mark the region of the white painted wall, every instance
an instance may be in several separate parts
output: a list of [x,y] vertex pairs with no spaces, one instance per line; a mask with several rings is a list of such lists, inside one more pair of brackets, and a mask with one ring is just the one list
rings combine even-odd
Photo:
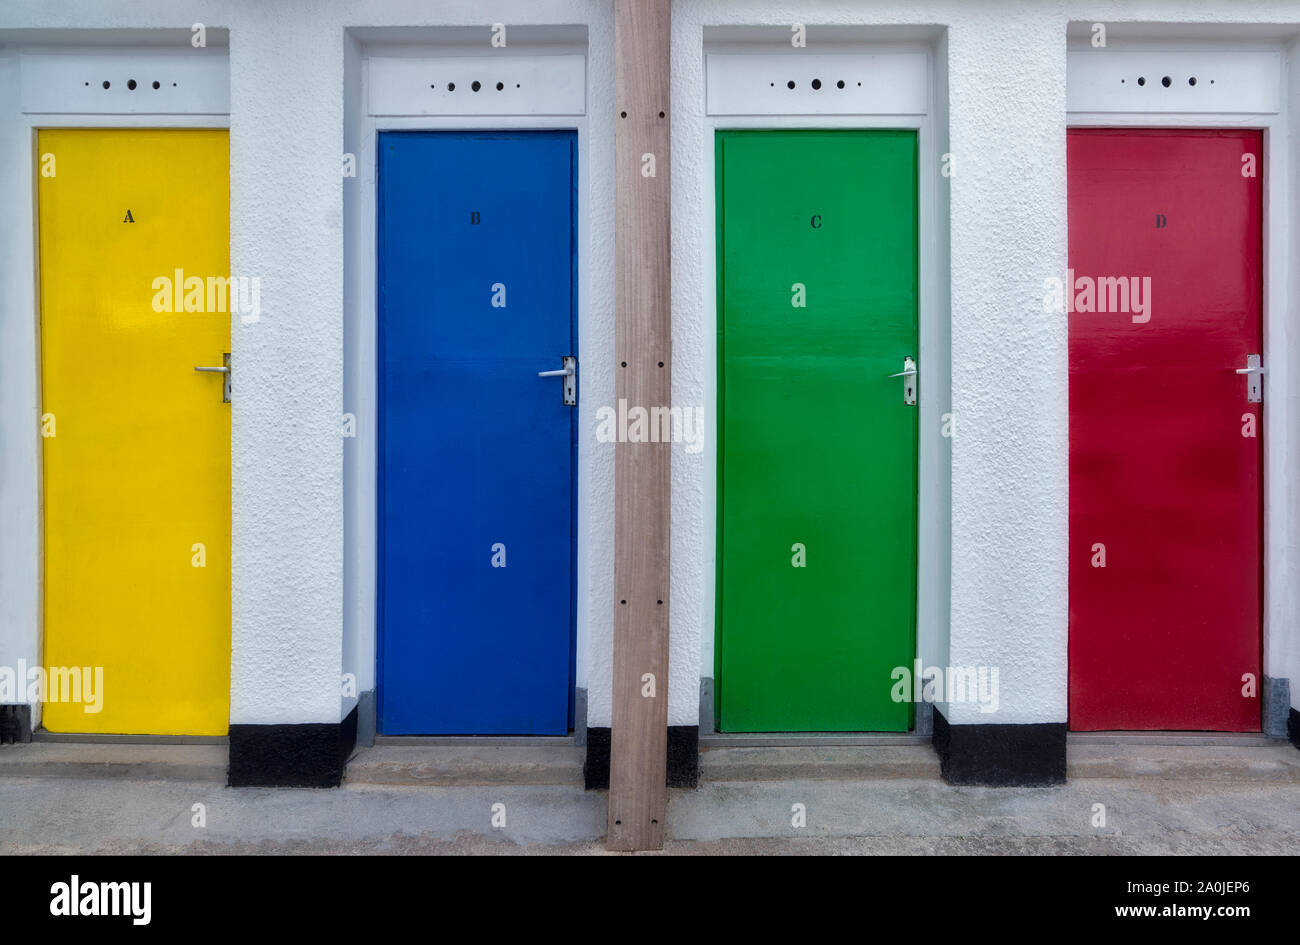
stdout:
[[[261,278],[263,317],[255,325],[232,324],[235,397],[232,406],[232,723],[334,722],[350,709],[353,701],[340,698],[340,675],[352,671],[362,691],[374,685],[373,603],[363,592],[373,581],[373,536],[356,536],[345,559],[344,463],[359,488],[347,490],[349,516],[373,500],[373,470],[338,433],[345,404],[344,331],[344,216],[345,182],[339,171],[344,142],[345,91],[357,101],[356,63],[359,51],[346,35],[350,28],[559,24],[587,24],[592,43],[589,100],[600,116],[594,127],[605,145],[582,157],[590,171],[588,193],[607,194],[612,191],[612,4],[569,0],[502,0],[487,15],[479,2],[288,0],[259,4],[203,0],[179,8],[168,0],[110,0],[92,5],[76,0],[18,0],[0,9],[0,140],[5,148],[1,191],[9,204],[32,202],[30,144],[13,133],[17,112],[12,49],[32,41],[98,44],[114,38],[102,30],[146,31],[204,25],[231,31],[231,260],[233,272]],[[0,245],[19,281],[5,286],[7,302],[0,324],[4,410],[0,412],[0,663],[36,662],[40,644],[39,437],[34,433],[38,383],[33,292],[21,274],[34,272],[29,231],[9,226],[0,233]],[[601,199],[591,205],[582,271],[583,440],[580,446],[579,618],[580,673],[590,664],[608,707],[612,565],[612,450],[592,443],[597,405],[612,402],[612,201]],[[349,306],[373,287],[349,284]],[[349,395],[367,379],[348,374]]]
[[[692,207],[713,194],[700,129],[703,103],[698,47],[703,26],[725,24],[877,24],[886,40],[908,27],[947,26],[945,63],[935,74],[947,77],[948,145],[959,169],[948,185],[951,216],[951,324],[952,406],[958,433],[951,443],[951,560],[926,563],[950,577],[949,622],[937,616],[918,653],[930,663],[1000,667],[1002,701],[996,722],[1062,721],[1065,717],[1066,649],[1066,324],[1049,324],[1041,314],[1041,279],[1065,268],[1064,53],[1066,17],[1060,4],[984,3],[732,3],[704,0],[674,5],[674,299],[674,400],[697,403],[713,377],[713,364],[692,359],[702,333],[713,330],[713,273],[699,271],[711,234],[694,225]],[[700,615],[711,607],[713,561],[698,561],[702,530],[712,529],[712,516],[700,516],[691,505],[713,507],[703,467],[674,464],[674,654],[700,651],[690,635],[713,632]],[[952,722],[993,721],[966,704],[947,709]],[[690,540],[682,542],[678,519],[699,524]],[[1000,370],[1011,349],[1020,365],[1013,374]],[[684,596],[676,581],[687,575],[694,585]]]
[[[28,30],[187,29],[195,21],[230,29],[232,267],[262,280],[263,319],[233,329],[236,393],[233,408],[233,722],[334,722],[342,716],[337,677],[345,669],[373,677],[370,603],[352,589],[367,565],[345,528],[345,482],[365,480],[337,429],[358,375],[344,374],[345,307],[357,304],[351,283],[345,301],[345,194],[339,164],[345,141],[346,29],[504,23],[587,24],[589,35],[589,225],[583,273],[579,608],[582,678],[589,690],[589,725],[610,724],[613,447],[593,443],[595,409],[612,401],[612,60],[611,0],[330,0],[257,3],[197,0],[180,7],[166,0],[7,0],[0,12],[0,196],[9,207],[32,199],[29,145],[14,138],[10,49]],[[703,129],[702,39],[705,25],[859,24],[941,30],[948,91],[950,144],[958,169],[950,187],[952,408],[959,428],[951,453],[950,663],[1000,666],[1003,722],[1059,722],[1066,718],[1067,471],[1066,322],[1041,315],[1041,281],[1066,266],[1065,49],[1069,22],[1198,22],[1208,37],[1250,36],[1293,42],[1300,22],[1300,0],[1270,0],[1230,5],[1214,0],[801,0],[674,0],[672,97],[674,402],[707,405],[715,366],[704,354],[715,325],[707,233],[696,212],[713,188]],[[31,287],[12,273],[32,273],[30,234],[0,227],[0,253],[8,261],[0,335],[0,663],[36,656],[39,638],[39,443],[35,433],[36,336]],[[677,449],[673,469],[673,551],[669,723],[694,724],[705,637],[711,634],[713,560],[705,552],[714,505],[704,460]],[[1269,671],[1300,684],[1300,548],[1296,490],[1270,492]],[[1296,482],[1299,392],[1286,384],[1269,409],[1293,419],[1270,427],[1269,481]],[[990,721],[971,706],[952,706],[952,722]],[[1283,335],[1290,374],[1297,377],[1297,340]],[[367,498],[347,490],[349,515]],[[1300,101],[1300,84],[1291,71],[1289,101]]]
[[[1068,416],[1065,321],[1042,315],[1042,280],[1063,273],[1066,257],[1066,30],[1072,22],[1107,22],[1114,42],[1177,35],[1204,40],[1288,42],[1298,33],[1300,2],[1260,2],[1231,8],[1211,2],[983,2],[736,2],[679,0],[674,3],[674,401],[706,404],[715,367],[699,355],[703,333],[713,331],[713,275],[701,266],[714,233],[698,227],[694,209],[713,195],[701,130],[703,101],[699,48],[705,25],[871,24],[886,27],[945,26],[950,145],[959,170],[950,182],[952,408],[959,432],[951,445],[951,574],[946,664],[998,666],[1002,709],[992,717],[971,704],[946,707],[950,722],[1057,723],[1067,718]],[[1281,378],[1270,409],[1287,408],[1270,432],[1269,562],[1268,673],[1299,679],[1295,639],[1300,622],[1297,500],[1295,496],[1296,404]],[[682,637],[711,633],[714,560],[702,560],[702,538],[713,526],[709,473],[701,464],[674,463],[673,659],[712,647]],[[1273,364],[1280,354],[1294,366],[1298,347],[1291,336],[1275,330]],[[922,657],[937,652],[923,640]]]

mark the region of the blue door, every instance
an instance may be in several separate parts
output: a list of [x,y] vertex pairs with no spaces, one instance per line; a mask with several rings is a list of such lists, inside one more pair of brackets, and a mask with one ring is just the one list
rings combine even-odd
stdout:
[[386,734],[564,734],[571,728],[574,607],[574,482],[576,407],[564,402],[574,379],[538,373],[561,371],[576,352],[576,139],[573,132],[387,132],[379,135],[378,299],[379,441],[379,730]]

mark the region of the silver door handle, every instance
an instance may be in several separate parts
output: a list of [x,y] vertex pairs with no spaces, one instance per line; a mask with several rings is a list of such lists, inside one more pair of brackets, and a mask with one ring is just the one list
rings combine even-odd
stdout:
[[216,373],[224,375],[222,389],[222,402],[231,403],[231,361],[229,353],[223,353],[223,366],[194,366],[195,372],[208,373]]
[[1247,391],[1249,403],[1262,403],[1262,376],[1264,372],[1261,356],[1257,354],[1248,354],[1247,359],[1247,367],[1235,369],[1235,373],[1239,375],[1246,375],[1248,384]]
[[916,362],[912,357],[904,357],[903,371],[887,376],[891,378],[904,378],[904,384],[903,397],[905,405],[917,405],[917,387],[915,378],[918,373]]
[[558,377],[563,378],[562,401],[565,406],[576,406],[576,356],[563,356],[562,361],[562,369],[538,372],[538,377]]

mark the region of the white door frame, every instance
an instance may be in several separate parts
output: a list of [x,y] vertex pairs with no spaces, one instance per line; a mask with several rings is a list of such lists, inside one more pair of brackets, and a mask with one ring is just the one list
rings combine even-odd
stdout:
[[[1260,130],[1263,134],[1263,313],[1264,414],[1263,421],[1263,589],[1261,638],[1264,676],[1287,678],[1286,649],[1296,625],[1289,595],[1288,571],[1296,567],[1288,538],[1298,515],[1289,497],[1286,458],[1300,449],[1300,432],[1288,411],[1300,356],[1299,329],[1287,325],[1294,209],[1290,195],[1289,118],[1285,96],[1284,47],[1279,43],[1198,43],[1127,43],[1122,50],[1074,48],[1068,53],[1070,63],[1111,57],[1117,72],[1126,72],[1149,55],[1154,67],[1140,102],[1131,106],[1096,88],[1103,81],[1113,84],[1113,77],[1089,73],[1082,88],[1077,84],[1067,92],[1067,128],[1163,128]],[[1205,76],[1228,75],[1234,80],[1241,108],[1233,111],[1196,111],[1186,92],[1186,77],[1198,74],[1198,88],[1205,88]],[[1176,90],[1182,93],[1168,108],[1145,107],[1152,98],[1159,102],[1162,76],[1174,62],[1183,66]],[[1263,707],[1263,680],[1257,680],[1257,691]],[[1276,73],[1268,68],[1272,57],[1277,56]],[[1213,103],[1223,108],[1222,96]]]
[[[579,373],[599,330],[590,307],[592,275],[586,251],[591,239],[588,89],[584,84],[582,113],[573,113],[573,90],[568,76],[559,93],[562,113],[546,114],[557,99],[532,95],[520,106],[533,114],[461,114],[461,105],[431,104],[414,92],[406,100],[386,92],[381,115],[371,114],[371,62],[393,55],[381,44],[362,46],[360,62],[360,112],[347,123],[356,135],[356,180],[345,181],[345,188],[355,187],[356,212],[345,231],[345,411],[356,417],[356,437],[345,441],[344,468],[345,548],[345,619],[350,625],[345,635],[356,634],[358,691],[377,690],[377,577],[378,416],[377,309],[378,196],[377,157],[379,131],[477,131],[567,130],[576,132],[578,153],[577,196],[577,323]],[[584,404],[593,394],[580,380],[576,467],[575,541],[576,546],[574,686],[585,690],[590,616],[584,589],[588,567],[590,488],[587,454],[594,448],[585,422]],[[400,52],[408,59],[422,59],[430,75],[442,73],[441,65],[465,55],[454,47],[404,48]],[[511,70],[530,72],[529,61],[544,57],[528,45],[512,42],[509,53],[500,49],[501,74]],[[575,704],[575,726],[582,731],[584,707]],[[548,54],[572,57],[575,50],[566,46]],[[454,114],[423,113],[437,108],[458,109]],[[464,95],[486,96],[490,104],[494,89]],[[432,740],[454,742],[463,738],[449,737]],[[495,81],[498,73],[482,73]],[[468,738],[482,744],[483,736]],[[535,744],[538,738],[519,739]]]
[[[0,75],[9,77],[7,96],[0,96],[0,188],[9,209],[10,225],[0,239],[0,268],[14,304],[0,308],[0,386],[7,408],[0,420],[0,518],[17,525],[0,529],[0,660],[0,665],[14,666],[20,658],[30,666],[43,665],[43,458],[39,419],[42,413],[38,247],[38,131],[59,128],[114,129],[229,129],[229,89],[227,47],[217,45],[191,50],[182,53],[159,46],[48,46],[12,47],[0,52]],[[150,102],[152,80],[182,82],[181,89],[164,107]],[[84,93],[97,78],[113,83],[98,105]],[[67,73],[78,79],[62,91],[49,87]],[[120,95],[119,83],[134,78],[144,86]],[[32,706],[32,730],[40,727],[41,704]],[[232,318],[232,356],[237,342],[237,319]],[[30,87],[34,81],[43,84],[36,95]]]
[[[873,55],[893,83],[872,99],[876,113],[847,113],[819,103],[834,103],[834,87],[798,97],[791,109],[806,109],[802,114],[703,114],[703,126],[707,137],[702,198],[694,225],[699,227],[706,298],[703,340],[705,434],[703,452],[703,561],[709,565],[703,576],[700,675],[711,682],[715,671],[718,451],[716,419],[718,406],[716,270],[716,132],[723,130],[909,130],[917,132],[918,242],[918,374],[917,571],[915,656],[928,666],[947,655],[951,533],[950,442],[943,436],[944,416],[951,412],[951,382],[949,297],[944,273],[948,271],[946,235],[947,187],[942,177],[936,49],[926,42],[890,42],[829,48],[826,56]],[[803,49],[775,52],[767,44],[746,54],[775,66],[786,60],[801,75],[820,71],[829,81],[838,77],[838,67],[815,68],[821,53]],[[899,83],[918,80],[918,72],[896,68],[888,57],[901,54],[924,56],[923,89]],[[702,706],[701,736],[718,736],[712,710]],[[869,737],[928,741],[928,734],[899,733]],[[746,107],[743,96],[727,96],[726,100]],[[828,733],[812,737],[843,740],[843,734]],[[727,735],[725,739],[753,740],[755,736]],[[730,45],[718,52],[737,53],[737,46]],[[918,723],[925,706],[917,703]]]

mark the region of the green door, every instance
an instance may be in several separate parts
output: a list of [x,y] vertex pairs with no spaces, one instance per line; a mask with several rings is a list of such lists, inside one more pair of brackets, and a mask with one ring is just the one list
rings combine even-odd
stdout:
[[917,143],[914,131],[725,131],[716,137],[719,346],[718,557],[715,696],[720,731],[908,731],[913,705],[892,699],[894,667],[912,667],[915,629],[917,408],[905,398],[904,358],[917,359]]

